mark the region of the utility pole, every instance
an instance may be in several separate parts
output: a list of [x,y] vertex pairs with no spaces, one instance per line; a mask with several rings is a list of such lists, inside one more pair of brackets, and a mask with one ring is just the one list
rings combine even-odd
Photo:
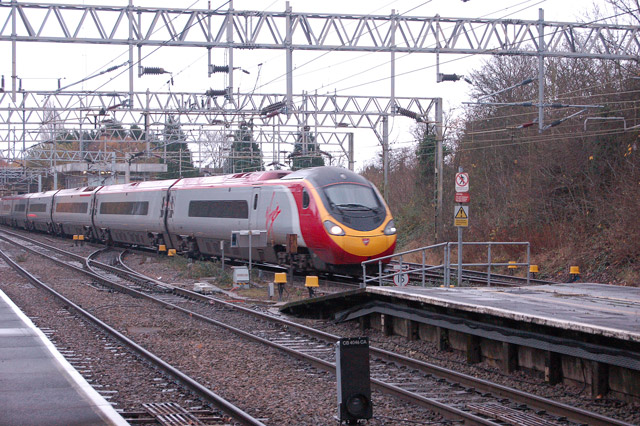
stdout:
[[230,0],[228,10],[228,20],[226,30],[227,42],[229,46],[227,50],[228,54],[228,64],[229,69],[228,76],[228,95],[231,101],[232,100],[233,88],[233,69],[234,65],[233,56],[233,48],[231,45],[233,42],[233,0]]
[[385,201],[389,201],[388,175],[389,167],[389,139],[388,120],[388,116],[384,115],[382,119],[383,129],[383,156],[382,160],[383,164],[383,193]]
[[435,103],[436,138],[436,155],[435,168],[437,192],[435,227],[435,243],[437,243],[443,238],[443,219],[442,215],[443,209],[443,104],[442,98],[436,98]]
[[544,109],[543,105],[544,99],[544,55],[545,51],[544,34],[544,11],[541,7],[539,10],[539,18],[538,29],[539,33],[538,42],[538,102],[538,120],[539,134],[544,130]]
[[287,0],[285,13],[286,15],[286,31],[285,40],[286,68],[286,109],[287,117],[290,117],[293,109],[293,102],[292,61],[293,50],[292,45],[292,34],[291,15],[292,9],[289,2]]
[[12,29],[11,37],[12,43],[12,101],[15,102],[16,100],[17,78],[17,67],[16,63],[17,59],[16,36],[17,38],[16,25],[16,17],[17,9],[16,11],[17,1],[13,0],[11,2],[12,11],[11,9]]

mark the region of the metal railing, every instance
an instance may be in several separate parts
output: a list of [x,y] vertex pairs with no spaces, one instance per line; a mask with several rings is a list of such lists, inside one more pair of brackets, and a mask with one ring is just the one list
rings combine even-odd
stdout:
[[[459,285],[462,281],[462,267],[487,267],[487,285],[491,287],[491,281],[492,267],[507,266],[526,266],[526,275],[527,285],[530,285],[530,274],[529,270],[530,264],[530,242],[462,242],[462,246],[474,246],[487,245],[487,263],[456,263],[458,275],[457,280]],[[502,246],[507,245],[522,245],[526,247],[526,263],[508,262],[509,263],[500,262],[496,263],[492,262],[492,247],[498,245]],[[444,286],[449,286],[451,282],[450,274],[452,265],[449,263],[451,258],[451,247],[460,245],[458,242],[449,242],[447,245],[447,254],[445,258]]]
[[[526,266],[527,276],[526,274],[527,285],[530,284],[530,242],[462,242],[462,246],[487,246],[487,261],[483,263],[451,263],[452,246],[459,247],[459,242],[445,242],[369,260],[361,262],[362,270],[362,279],[361,288],[375,282],[380,286],[387,284],[392,280],[395,285],[405,286],[405,278],[410,274],[421,274],[421,286],[426,286],[426,272],[431,271],[438,271],[442,276],[442,284],[448,287],[451,283],[451,270],[455,267],[458,272],[457,278],[458,286],[462,281],[462,267],[487,267],[487,285],[491,287],[492,267]],[[497,246],[513,246],[520,245],[526,247],[526,262],[521,263],[513,262],[492,262],[492,247]],[[431,265],[426,263],[427,252],[432,251],[438,252],[441,248],[443,264]],[[409,254],[420,253],[422,257],[422,264],[405,263],[404,258]],[[377,264],[377,275],[367,275],[367,266]],[[397,259],[393,271],[385,271],[385,265]]]
[[[395,279],[401,282],[403,275],[411,273],[421,273],[421,280],[423,287],[426,282],[425,273],[428,271],[442,269],[447,265],[447,247],[448,243],[437,244],[390,255],[361,262],[363,273],[363,280],[360,287],[366,287],[368,282],[378,281],[378,285],[383,286],[383,280]],[[442,247],[443,253],[444,263],[439,265],[426,265],[426,257],[427,251],[437,250]],[[422,263],[420,267],[411,269],[411,265],[403,263],[403,256],[421,251],[422,257]],[[399,258],[399,266],[395,272],[383,274],[384,266],[395,258]],[[378,276],[367,276],[367,265],[375,263],[378,265]]]

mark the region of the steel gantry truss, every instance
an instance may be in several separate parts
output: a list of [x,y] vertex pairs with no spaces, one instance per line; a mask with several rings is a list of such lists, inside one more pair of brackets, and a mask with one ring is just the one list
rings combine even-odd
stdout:
[[[389,148],[384,138],[390,114],[395,116],[400,100],[395,95],[395,53],[430,53],[516,55],[536,56],[539,62],[539,129],[543,129],[544,57],[567,57],[624,60],[637,60],[640,49],[639,27],[598,23],[547,22],[541,9],[538,20],[478,19],[404,16],[393,12],[389,15],[364,15],[294,12],[287,1],[285,12],[249,11],[234,10],[231,0],[226,10],[137,7],[129,0],[129,6],[105,6],[29,3],[12,0],[0,3],[0,41],[12,42],[11,104],[5,99],[0,101],[7,133],[19,131],[20,125],[12,128],[13,118],[20,109],[25,123],[37,110],[26,107],[24,96],[21,104],[17,86],[17,42],[82,43],[129,46],[129,92],[118,94],[127,100],[126,107],[147,116],[157,113],[149,107],[149,98],[157,94],[137,94],[134,89],[134,72],[137,64],[139,76],[142,72],[142,47],[154,46],[197,47],[209,50],[208,74],[212,74],[211,53],[212,48],[227,48],[228,84],[226,100],[237,109],[226,107],[214,120],[232,121],[236,116],[245,116],[245,107],[254,114],[260,105],[271,101],[233,93],[233,49],[283,49],[286,53],[286,94],[273,96],[285,104],[287,118],[306,123],[309,114],[315,114],[310,106],[303,121],[296,113],[293,89],[293,52],[297,50],[320,51],[379,52],[390,53],[390,96],[382,102],[379,116],[360,109],[346,115],[347,105],[335,105],[333,113],[321,113],[325,122],[340,126],[343,122],[358,127],[365,121],[373,130],[382,121],[382,134],[376,132],[383,145],[384,159]],[[434,112],[438,147],[437,169],[438,179],[437,222],[442,219],[442,106],[440,100],[430,100],[435,102]],[[191,95],[184,101],[192,102],[196,111],[187,111],[183,105],[172,110],[181,115],[211,117],[212,113],[199,112],[205,107],[195,107],[195,98]],[[74,95],[51,94],[48,99]],[[134,48],[138,48],[138,61],[134,63]],[[25,124],[22,135],[23,141],[27,138]],[[422,109],[420,113],[431,110],[430,106]],[[90,108],[88,100],[82,108]]]
[[[12,102],[10,93],[0,93],[0,130],[0,145],[7,148],[0,151],[4,158],[35,161],[46,160],[52,165],[70,161],[85,161],[94,154],[87,152],[52,151],[52,145],[41,142],[53,142],[57,135],[74,131],[78,134],[99,129],[112,122],[129,129],[135,124],[145,136],[148,150],[152,141],[161,141],[168,117],[178,117],[186,143],[202,144],[213,140],[224,143],[236,124],[250,121],[255,128],[254,137],[256,142],[272,148],[262,151],[272,155],[274,164],[281,164],[280,143],[288,145],[290,150],[303,127],[307,126],[320,146],[333,157],[344,158],[343,164],[353,168],[353,134],[345,130],[364,128],[373,130],[383,147],[385,171],[389,134],[387,121],[397,108],[414,111],[425,122],[435,123],[442,111],[440,98],[396,97],[392,103],[390,97],[324,95],[303,93],[292,96],[292,103],[287,108],[284,94],[235,93],[231,96],[211,96],[202,93],[172,92],[134,92],[130,98],[127,92],[75,92],[65,91],[37,92],[23,91],[18,93],[18,102]],[[203,164],[202,156],[199,152],[196,158]],[[26,149],[36,144],[35,149]]]
[[0,3],[0,40],[8,41],[69,42],[136,46],[231,47],[242,49],[273,49],[359,51],[422,53],[493,54],[514,54],[537,55],[539,36],[543,36],[546,56],[616,59],[623,57],[635,59],[633,52],[640,46],[638,27],[595,23],[544,22],[541,29],[538,20],[496,19],[479,19],[405,16],[397,14],[385,15],[363,15],[293,12],[289,6],[285,12],[190,9],[168,9],[127,6],[101,6],[18,2],[14,1]]

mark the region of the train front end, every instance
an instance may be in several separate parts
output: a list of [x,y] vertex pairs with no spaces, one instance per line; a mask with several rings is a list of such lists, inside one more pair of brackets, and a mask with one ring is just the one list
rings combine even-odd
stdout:
[[[396,243],[396,229],[390,210],[373,184],[361,176],[348,170],[335,167],[323,167],[309,170],[305,178],[315,205],[314,213],[316,226],[303,228],[302,232],[309,248],[314,254],[316,266],[325,266],[318,269],[336,270],[336,272],[361,273],[360,262],[394,253]],[[319,260],[325,265],[317,265]]]

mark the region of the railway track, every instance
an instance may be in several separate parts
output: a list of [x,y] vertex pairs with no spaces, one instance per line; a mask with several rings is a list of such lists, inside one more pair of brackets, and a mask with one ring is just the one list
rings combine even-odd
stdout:
[[[224,399],[151,352],[147,350],[117,330],[102,321],[31,274],[25,269],[12,260],[4,251],[0,250],[0,257],[12,268],[34,285],[46,291],[57,300],[64,303],[65,307],[95,326],[108,336],[116,340],[133,352],[164,372],[173,379],[178,381],[187,389],[197,395],[205,401],[223,411],[227,416],[209,412],[208,419],[218,418],[217,424],[229,426],[228,417],[241,424],[249,426],[266,426],[262,422],[254,418],[239,408]],[[197,422],[192,424],[204,424],[185,410],[181,410],[176,404],[150,404],[147,410],[161,416],[173,416],[177,419],[192,419]],[[31,247],[21,244],[22,248],[37,254],[48,257],[49,259],[77,270],[78,266],[60,260],[58,256],[49,256]],[[29,239],[29,245],[38,245],[42,248],[55,251],[58,255],[67,255],[76,260],[81,257],[72,253],[67,253],[60,249],[42,244],[34,240]],[[80,368],[86,367],[80,360],[76,360]],[[0,235],[1,240],[17,243]]]
[[[482,380],[377,348],[370,347],[371,358],[372,386],[382,392],[393,395],[411,403],[437,412],[448,419],[469,424],[493,425],[498,424],[525,424],[546,425],[563,424],[622,425],[626,423]],[[139,297],[148,298],[182,312],[194,318],[222,327],[244,337],[278,349],[319,369],[335,372],[335,342],[340,338],[278,317],[271,314],[244,307],[219,299],[169,285],[137,273],[129,268],[111,266],[94,259],[100,252],[95,252],[85,261],[90,267],[100,269],[100,273],[86,271],[103,284]],[[257,321],[241,329],[230,324],[242,323],[237,318],[249,314]],[[193,299],[202,302],[193,308]],[[63,251],[47,246],[61,255]],[[128,279],[129,283],[113,282]]]

